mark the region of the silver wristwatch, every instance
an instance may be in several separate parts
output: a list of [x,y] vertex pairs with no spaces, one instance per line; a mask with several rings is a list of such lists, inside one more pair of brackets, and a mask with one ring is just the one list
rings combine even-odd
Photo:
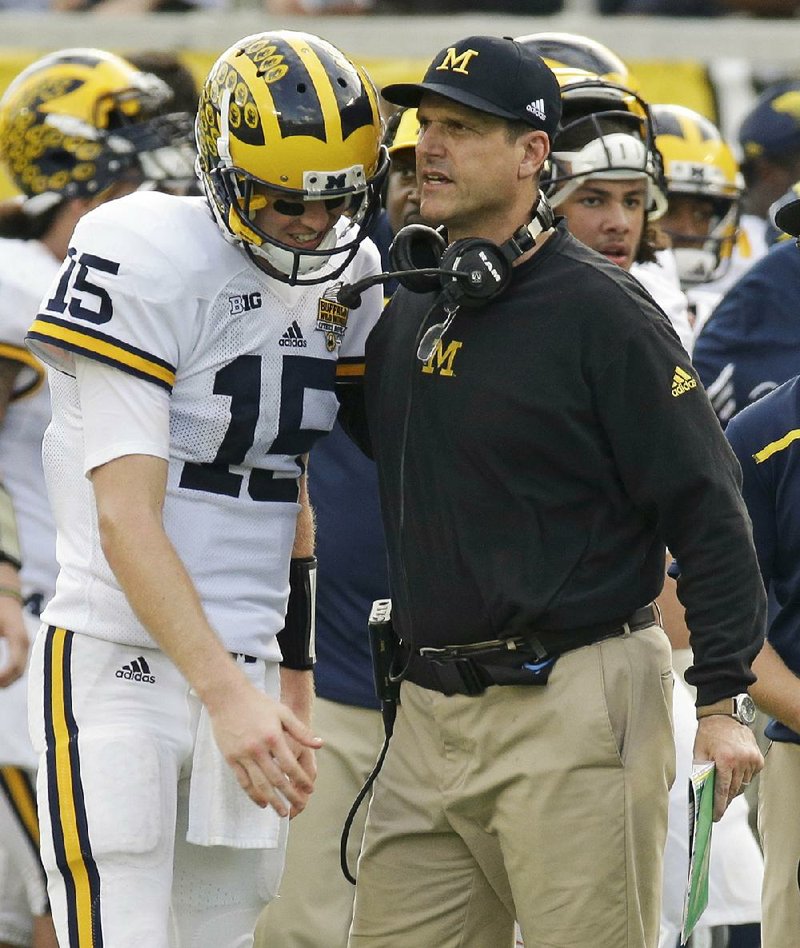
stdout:
[[732,697],[726,698],[709,705],[698,706],[696,710],[697,719],[713,715],[723,715],[730,716],[743,725],[750,726],[754,723],[756,715],[756,706],[749,694],[743,693]]

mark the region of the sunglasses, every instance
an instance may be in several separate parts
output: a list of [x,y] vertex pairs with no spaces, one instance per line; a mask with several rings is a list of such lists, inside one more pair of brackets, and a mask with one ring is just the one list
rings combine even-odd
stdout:
[[417,351],[417,358],[420,362],[425,363],[429,362],[433,357],[446,332],[449,328],[458,310],[458,306],[445,308],[445,319],[441,322],[432,325],[424,334],[419,344]]
[[[303,215],[307,209],[307,204],[318,202],[291,201],[279,198],[272,201],[272,205],[275,211],[284,216],[298,217]],[[335,213],[343,210],[350,197],[348,195],[335,198],[325,199],[322,202],[329,213]]]

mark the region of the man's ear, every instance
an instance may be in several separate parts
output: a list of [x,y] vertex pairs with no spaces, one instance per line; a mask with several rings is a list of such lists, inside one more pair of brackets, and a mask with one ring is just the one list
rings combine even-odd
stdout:
[[526,132],[520,139],[520,143],[523,147],[523,153],[519,168],[519,175],[521,179],[533,176],[538,176],[550,152],[550,141],[548,136],[544,131],[532,129],[530,132]]

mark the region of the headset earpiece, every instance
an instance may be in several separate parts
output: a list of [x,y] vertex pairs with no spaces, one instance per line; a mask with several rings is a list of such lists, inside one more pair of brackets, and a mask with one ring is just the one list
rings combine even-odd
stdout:
[[474,307],[494,298],[506,289],[511,279],[511,263],[504,254],[502,248],[490,241],[479,238],[468,238],[456,241],[447,248],[439,265],[444,270],[455,270],[469,275],[469,280],[462,281],[442,275],[440,279],[447,301],[453,305],[468,307]]
[[[441,259],[446,249],[446,242],[438,231],[424,224],[415,223],[406,225],[397,232],[389,250],[389,256],[392,269],[396,271],[418,270],[441,267]],[[412,273],[398,277],[399,282],[413,292],[424,293],[438,291],[441,287],[440,277],[436,275],[428,275]]]
[[[516,231],[512,237],[500,246],[484,238],[467,238],[455,241],[448,247],[441,231],[420,223],[406,225],[398,231],[389,249],[389,257],[393,271],[405,271],[392,273],[404,287],[416,293],[443,292],[446,302],[453,306],[478,307],[502,293],[510,284],[513,262],[535,247],[538,236],[554,227],[554,213],[545,196],[540,193],[533,220]],[[439,270],[435,274],[414,272],[422,270]]]

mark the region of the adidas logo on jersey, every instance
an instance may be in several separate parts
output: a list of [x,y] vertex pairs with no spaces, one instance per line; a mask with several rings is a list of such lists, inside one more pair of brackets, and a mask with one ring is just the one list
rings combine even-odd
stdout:
[[279,346],[290,347],[307,347],[307,342],[303,336],[302,332],[299,325],[296,320],[286,330],[279,341]]
[[155,683],[156,679],[150,672],[150,669],[144,657],[140,656],[137,660],[132,661],[129,665],[124,665],[116,671],[115,676],[122,679],[148,683]]
[[680,367],[676,366],[673,378],[671,391],[672,397],[677,397],[697,387],[697,382],[693,377]]

